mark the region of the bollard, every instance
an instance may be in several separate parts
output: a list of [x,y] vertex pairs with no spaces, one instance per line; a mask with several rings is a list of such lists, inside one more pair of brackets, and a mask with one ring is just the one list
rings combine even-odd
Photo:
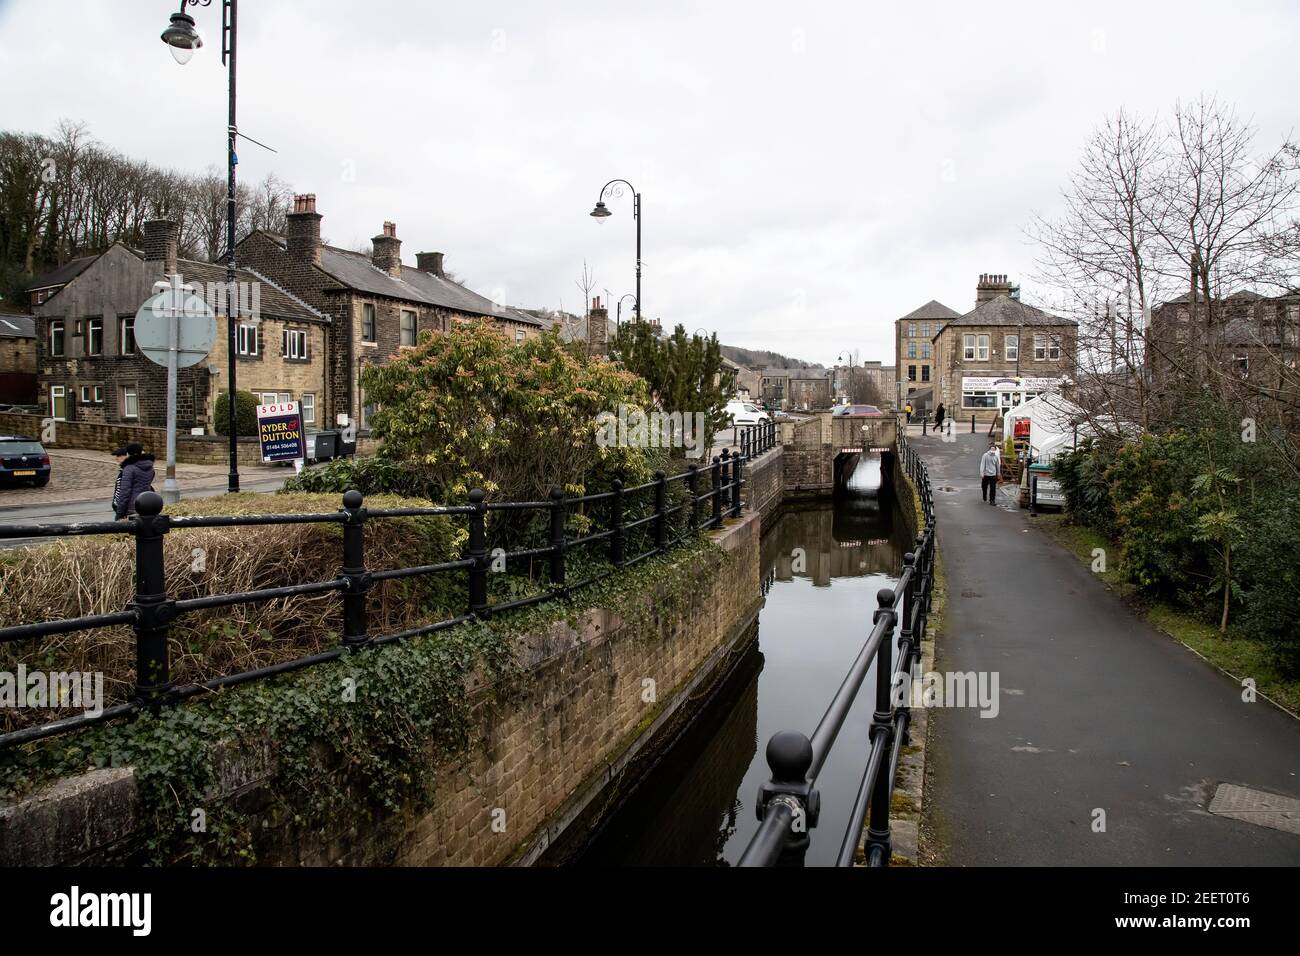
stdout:
[[157,712],[170,685],[168,648],[169,623],[172,617],[166,591],[163,541],[168,529],[168,519],[161,514],[164,501],[157,493],[150,491],[141,494],[136,501],[135,535],[136,541],[136,590],[133,605],[139,617],[134,627],[136,639],[136,685],[133,697]]
[[975,433],[976,428],[975,425],[975,416],[976,415],[972,414],[971,419],[971,433]]

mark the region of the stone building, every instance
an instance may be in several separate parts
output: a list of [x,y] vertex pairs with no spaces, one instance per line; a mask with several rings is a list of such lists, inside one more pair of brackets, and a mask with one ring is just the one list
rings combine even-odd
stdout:
[[[136,349],[134,324],[138,310],[154,293],[154,283],[177,275],[216,306],[218,337],[207,357],[195,365],[178,370],[177,429],[212,428],[217,394],[225,390],[227,362],[226,266],[177,258],[178,224],[157,220],[145,223],[143,253],[117,242],[36,307],[36,345],[40,402],[55,420],[164,427],[166,423],[166,370]],[[327,318],[256,271],[241,267],[236,276],[239,289],[236,372],[238,389],[256,393],[263,401],[301,401],[305,425],[321,427],[324,392]]]
[[35,330],[33,317],[29,315],[0,312],[0,404],[35,404],[38,394],[36,368]]
[[780,368],[770,367],[763,370],[760,381],[761,400],[775,408],[806,411],[829,408],[833,403],[833,388],[834,370],[823,368]]
[[1077,321],[1052,315],[1017,300],[1018,290],[999,275],[980,277],[976,308],[962,316],[946,320],[932,338],[935,387],[933,407],[942,402],[949,417],[989,422],[999,418],[1006,410],[1048,390],[1068,394],[1073,387],[1077,344]]
[[893,406],[897,393],[895,368],[891,366],[884,366],[880,360],[871,360],[855,365],[851,368],[847,365],[836,365],[833,370],[833,397],[836,404],[853,403],[852,387],[854,383],[865,383],[868,387],[858,391],[869,396],[867,400],[885,407]]
[[27,289],[29,300],[29,308],[33,310],[53,296],[56,292],[78,275],[96,259],[98,255],[88,255],[72,259],[34,279]]
[[895,370],[895,390],[888,394],[897,397],[900,409],[907,400],[912,400],[916,414],[922,414],[933,405],[929,400],[933,390],[934,370],[933,340],[946,322],[959,316],[958,312],[935,300],[931,300],[895,322],[896,357]]
[[452,322],[488,322],[518,343],[541,332],[544,324],[534,316],[496,303],[447,278],[443,252],[418,252],[415,266],[403,265],[395,223],[385,222],[380,234],[373,238],[371,256],[322,243],[321,214],[317,212],[315,194],[297,194],[284,236],[260,229],[247,236],[237,247],[239,261],[272,279],[329,318],[328,397],[331,425],[345,417],[366,429],[370,410],[359,379],[365,365],[387,362],[404,348],[414,347],[422,334],[447,331]]

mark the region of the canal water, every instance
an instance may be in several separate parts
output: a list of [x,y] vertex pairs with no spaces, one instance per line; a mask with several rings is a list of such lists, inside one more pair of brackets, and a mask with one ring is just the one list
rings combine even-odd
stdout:
[[[624,804],[599,824],[592,839],[572,862],[578,865],[734,865],[758,827],[754,804],[760,785],[770,777],[764,750],[772,734],[785,729],[811,734],[870,631],[877,590],[895,584],[911,540],[889,489],[880,489],[879,460],[863,460],[852,476],[846,497],[788,509],[763,537],[761,557],[766,597],[758,622],[758,638],[707,707]],[[868,732],[874,701],[874,675],[869,674],[818,780],[823,809],[806,858],[807,865],[828,865],[834,862],[869,751]]]

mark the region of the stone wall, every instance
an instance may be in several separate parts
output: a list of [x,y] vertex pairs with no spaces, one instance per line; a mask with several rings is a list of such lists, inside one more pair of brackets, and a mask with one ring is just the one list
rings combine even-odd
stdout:
[[[44,442],[47,448],[79,448],[108,451],[131,442],[138,442],[161,459],[166,450],[166,429],[88,422],[56,422],[55,427],[56,441]],[[228,439],[222,436],[194,436],[183,434],[178,431],[176,442],[177,462],[193,464],[223,464],[229,461]],[[0,432],[26,435],[41,441],[44,419],[40,417],[0,412]],[[238,440],[238,457],[241,465],[261,465],[260,448],[255,437],[245,437]]]
[[829,431],[829,415],[821,415],[804,421],[781,424],[782,440],[784,446],[783,465],[784,493],[788,496],[817,496],[831,493],[834,487],[833,462]]
[[779,509],[784,496],[784,446],[779,445],[745,465],[743,475],[742,500],[745,512],[757,512],[764,526],[767,527],[773,514]]
[[[517,654],[529,673],[522,693],[489,704],[486,688],[470,738],[480,743],[460,760],[436,768],[440,783],[430,807],[375,817],[366,812],[342,815],[323,831],[300,832],[286,823],[265,826],[277,813],[268,784],[274,759],[272,749],[255,741],[230,741],[221,749],[221,792],[213,798],[233,801],[253,824],[260,865],[485,865],[532,862],[605,790],[631,757],[654,740],[657,728],[698,703],[697,687],[751,637],[761,600],[759,579],[760,516],[751,512],[710,535],[722,552],[685,554],[655,579],[654,591],[616,594],[607,604],[518,639]],[[0,807],[0,865],[85,864],[140,861],[136,821],[145,814],[128,767],[63,780],[17,803]],[[652,610],[650,632],[634,624],[640,611]]]

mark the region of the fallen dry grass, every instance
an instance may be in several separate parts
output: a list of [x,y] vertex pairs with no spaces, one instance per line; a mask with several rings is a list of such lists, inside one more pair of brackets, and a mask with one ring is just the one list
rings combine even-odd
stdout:
[[[336,524],[174,529],[164,539],[167,593],[177,600],[336,579],[340,575],[342,531]],[[172,625],[169,646],[172,680],[183,685],[290,660],[337,646],[341,623],[341,599],[337,593],[241,605],[187,614]],[[64,540],[0,554],[0,622],[9,625],[109,613],[124,609],[134,594],[134,540],[102,538]],[[134,685],[135,637],[128,625],[7,643],[0,647],[0,672],[15,673],[20,662],[31,670],[104,674],[104,706],[125,701]],[[459,613],[465,592],[463,572],[383,583],[372,588],[368,609],[371,634],[378,635]],[[366,564],[373,570],[438,562],[458,557],[464,537],[463,524],[440,518],[402,518],[367,525]],[[171,514],[242,515],[265,513],[318,513],[339,510],[338,494],[251,495],[243,494],[183,503],[168,509]],[[0,732],[68,716],[70,712],[0,707]],[[366,503],[373,508],[426,504],[390,496],[371,496]]]

